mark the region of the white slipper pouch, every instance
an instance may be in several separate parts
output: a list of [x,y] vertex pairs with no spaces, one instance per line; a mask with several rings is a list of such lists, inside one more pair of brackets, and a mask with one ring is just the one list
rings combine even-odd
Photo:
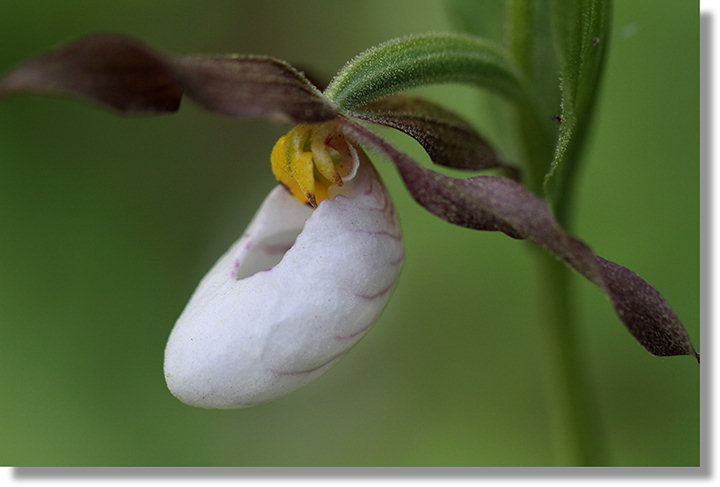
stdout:
[[404,255],[399,224],[391,201],[381,180],[364,153],[359,150],[359,166],[356,174],[341,187],[332,187],[330,194],[333,199],[322,201],[315,210],[299,202],[280,186],[270,192],[243,235],[204,277],[172,330],[165,351],[165,377],[169,390],[181,401],[190,405],[209,408],[237,408],[265,402],[292,391],[319,376],[330,367],[364,335],[379,316],[391,293],[399,274]]

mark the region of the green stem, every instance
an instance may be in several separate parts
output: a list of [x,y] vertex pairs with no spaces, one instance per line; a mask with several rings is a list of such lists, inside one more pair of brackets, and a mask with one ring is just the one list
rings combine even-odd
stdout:
[[576,333],[577,328],[572,307],[571,274],[566,265],[558,260],[543,249],[534,246],[539,274],[539,283],[541,292],[542,322],[546,336],[552,391],[553,432],[562,448],[562,459],[559,463],[566,465],[602,465],[606,463],[600,423],[597,418],[596,403],[592,396],[582,350]]

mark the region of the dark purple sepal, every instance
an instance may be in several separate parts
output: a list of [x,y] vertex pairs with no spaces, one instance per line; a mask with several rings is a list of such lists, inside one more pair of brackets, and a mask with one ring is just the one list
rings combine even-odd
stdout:
[[380,150],[393,161],[410,193],[418,203],[437,216],[451,223],[473,229],[501,231],[514,238],[531,240],[543,246],[600,288],[608,295],[619,317],[634,337],[653,355],[690,355],[699,358],[684,327],[667,302],[657,290],[630,270],[595,255],[588,245],[564,232],[545,203],[522,185],[510,179],[493,176],[479,176],[467,178],[453,178],[425,168],[380,137],[361,126],[343,117],[338,117],[339,122],[350,138]]
[[83,96],[124,113],[154,113],[175,112],[179,107],[182,91],[174,79],[169,66],[162,57],[138,41],[119,35],[95,35],[78,40],[62,48],[36,57],[15,68],[0,80],[0,97],[11,93],[28,92]]
[[204,57],[183,57],[174,62],[174,71],[179,83],[184,89],[187,96],[208,110],[236,117],[250,117],[277,116],[288,119],[296,123],[305,122],[319,122],[333,119],[337,113],[334,107],[304,75],[285,62],[267,57],[254,56]]
[[634,272],[622,266],[597,256],[596,262],[601,274],[607,291],[617,312],[633,336],[653,354],[662,356],[681,355],[692,355],[699,361],[699,355],[695,350],[685,329],[676,314],[659,292]]
[[440,106],[420,98],[403,95],[392,95],[371,102],[353,109],[352,116],[361,120],[391,127],[401,131],[416,139],[427,152],[434,163],[452,168],[468,170],[481,170],[504,166],[494,149],[471,125],[460,117]]
[[337,114],[334,106],[298,71],[282,61],[260,56],[208,57],[195,56],[175,58],[158,54],[140,42],[126,36],[110,34],[91,36],[30,60],[11,71],[0,82],[0,97],[13,93],[30,92],[82,96],[127,114],[175,112],[178,108],[183,94],[208,110],[236,117],[279,117],[295,122],[317,122],[331,119]]

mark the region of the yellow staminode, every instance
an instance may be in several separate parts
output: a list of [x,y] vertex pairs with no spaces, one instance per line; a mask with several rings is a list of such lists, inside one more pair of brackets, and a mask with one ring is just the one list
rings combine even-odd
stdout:
[[350,175],[357,163],[357,157],[345,138],[338,130],[334,122],[326,122],[319,124],[300,124],[278,140],[271,153],[272,170],[277,180],[287,188],[296,199],[315,207],[324,199],[329,199],[329,187],[333,185],[343,186],[343,177]]

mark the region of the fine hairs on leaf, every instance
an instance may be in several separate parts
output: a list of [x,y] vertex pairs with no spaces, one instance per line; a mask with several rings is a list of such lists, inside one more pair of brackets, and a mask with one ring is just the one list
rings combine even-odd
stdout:
[[611,8],[610,0],[590,0],[582,2],[571,0],[553,0],[551,11],[557,49],[560,62],[561,120],[557,143],[551,166],[544,179],[544,190],[554,207],[560,221],[564,221],[569,218],[571,193],[573,189],[572,180],[579,164],[583,145],[592,117],[605,57],[609,43]]
[[[176,111],[183,95],[209,111],[233,117],[271,117],[301,124],[288,134],[309,134],[296,149],[310,182],[315,180],[313,156],[318,146],[340,148],[343,138],[375,149],[392,159],[412,197],[431,213],[451,223],[476,230],[500,231],[515,239],[528,239],[542,246],[608,294],[616,312],[631,334],[650,352],[657,355],[690,355],[699,358],[683,325],[660,293],[630,270],[595,255],[587,244],[567,234],[548,204],[517,180],[493,176],[451,177],[427,169],[360,124],[364,121],[393,127],[417,139],[436,164],[470,170],[507,167],[490,144],[466,120],[433,103],[396,93],[424,84],[448,81],[468,82],[512,98],[519,103],[532,103],[528,86],[503,47],[478,38],[454,34],[427,34],[391,40],[365,52],[346,65],[322,94],[300,71],[280,60],[262,56],[164,56],[127,36],[101,35],[87,37],[22,64],[0,79],[0,97],[25,91],[80,96],[124,114],[155,114]],[[561,58],[570,75],[563,79],[563,125],[566,113],[575,121],[560,131],[557,154],[569,154],[564,147],[580,148],[578,134],[594,101],[594,81],[599,75],[601,61],[596,51],[571,47]],[[600,0],[592,1],[588,25],[579,30],[564,23],[568,45],[574,46],[574,37],[597,46],[588,36],[606,28]],[[567,168],[576,160],[566,159]]]
[[475,84],[514,99],[525,100],[527,86],[500,46],[479,38],[452,33],[434,33],[404,37],[388,41],[357,56],[337,73],[324,93],[341,110],[348,110],[387,95],[428,84],[446,82],[461,82]]
[[[602,422],[597,420],[591,384],[582,361],[587,352],[578,339],[573,307],[573,270],[603,291],[626,330],[651,354],[699,356],[682,322],[660,292],[631,270],[597,255],[590,246],[567,231],[573,185],[592,117],[609,39],[610,0],[447,0],[468,34],[432,33],[395,38],[363,52],[346,64],[322,91],[300,69],[273,57],[250,55],[172,56],[157,52],[136,39],[115,34],[89,36],[19,65],[0,78],[0,98],[17,93],[33,92],[80,97],[127,116],[177,112],[183,97],[211,112],[235,118],[264,117],[295,125],[268,150],[271,170],[277,182],[240,238],[203,278],[174,325],[164,351],[164,375],[169,391],[185,404],[208,408],[235,408],[252,406],[281,397],[323,374],[371,330],[391,296],[405,258],[400,220],[389,193],[364,149],[370,149],[392,162],[412,198],[425,210],[451,224],[478,231],[493,231],[536,244],[541,311],[532,317],[548,338],[541,361],[548,369],[551,406],[546,409],[555,422],[547,431],[570,451],[570,464],[603,465]],[[468,83],[485,93],[497,110],[486,118],[497,131],[488,139],[463,118],[436,104],[401,92],[426,85],[445,82]],[[437,166],[513,176],[475,175],[455,178],[419,164],[368,128],[373,124],[393,128],[415,139]],[[464,254],[466,259],[493,259],[480,241],[477,253]],[[519,298],[512,292],[495,304],[511,307]],[[527,355],[536,344],[530,342],[509,354]],[[596,345],[592,353],[613,354],[614,350]],[[437,258],[459,250],[444,245]],[[471,359],[488,361],[481,352]],[[496,276],[484,275],[492,287]]]

